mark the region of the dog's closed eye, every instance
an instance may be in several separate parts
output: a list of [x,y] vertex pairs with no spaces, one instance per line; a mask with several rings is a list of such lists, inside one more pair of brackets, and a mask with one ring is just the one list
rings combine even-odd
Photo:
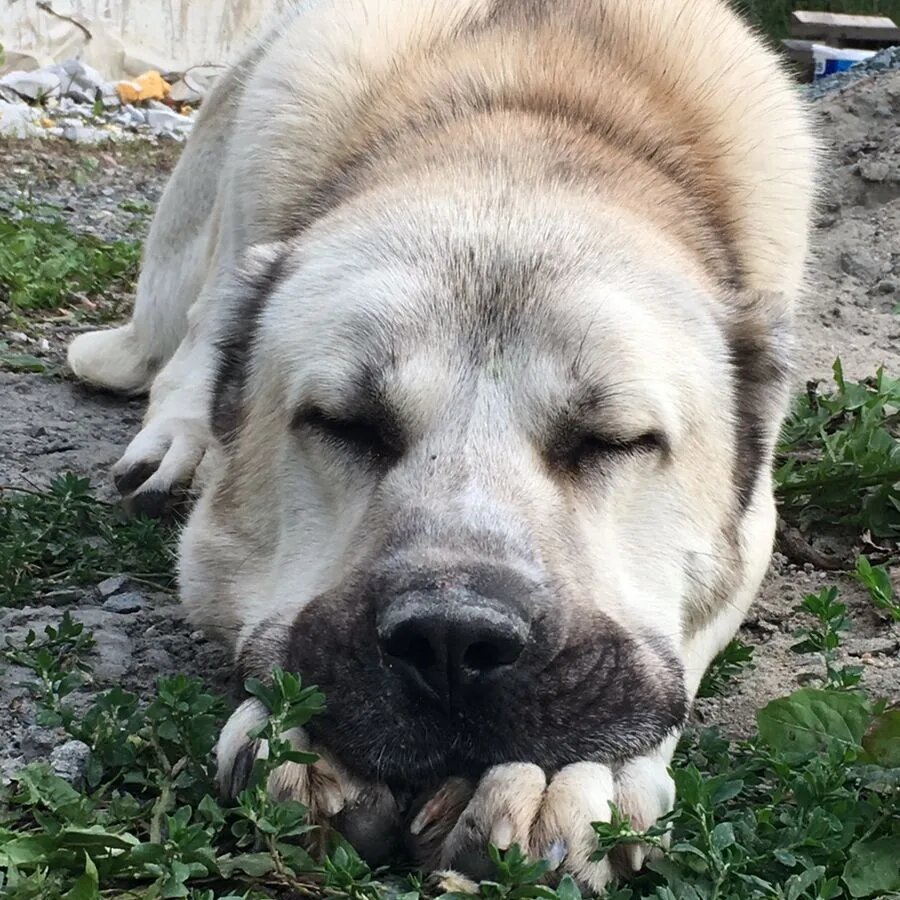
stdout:
[[573,430],[558,436],[549,447],[548,457],[554,467],[572,473],[580,473],[589,471],[596,466],[619,457],[663,452],[668,452],[668,442],[661,432],[649,432],[633,437],[608,436],[588,431]]
[[397,462],[404,452],[403,442],[392,426],[363,417],[333,415],[315,404],[301,409],[294,418],[294,426],[307,432],[330,444],[341,451],[350,453],[381,468],[386,468]]

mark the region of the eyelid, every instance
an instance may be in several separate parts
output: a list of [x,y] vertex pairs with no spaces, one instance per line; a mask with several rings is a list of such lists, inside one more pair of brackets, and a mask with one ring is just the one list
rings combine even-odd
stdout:
[[401,457],[404,451],[402,438],[393,432],[389,421],[378,421],[365,416],[336,415],[315,404],[299,408],[293,417],[292,424],[293,429],[307,429],[320,439],[347,451],[389,464]]
[[660,431],[652,430],[633,437],[608,436],[586,432],[581,439],[585,441],[595,440],[599,448],[606,448],[613,453],[646,452],[659,450],[666,454],[670,453],[670,446],[667,436]]
[[589,467],[600,460],[659,453],[665,457],[670,453],[670,444],[666,435],[661,431],[651,430],[633,437],[625,437],[589,431],[576,431],[565,441],[556,442],[559,449],[552,453],[556,463],[571,471]]

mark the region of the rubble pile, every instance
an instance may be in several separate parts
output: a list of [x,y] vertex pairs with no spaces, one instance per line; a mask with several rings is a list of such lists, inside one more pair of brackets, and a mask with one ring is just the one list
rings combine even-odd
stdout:
[[0,136],[23,138],[34,137],[61,137],[75,142],[92,144],[141,138],[184,140],[192,127],[194,109],[208,89],[214,76],[208,70],[186,73],[170,80],[158,72],[149,71],[132,81],[110,82],[90,66],[76,59],[31,71],[14,71],[0,77]]

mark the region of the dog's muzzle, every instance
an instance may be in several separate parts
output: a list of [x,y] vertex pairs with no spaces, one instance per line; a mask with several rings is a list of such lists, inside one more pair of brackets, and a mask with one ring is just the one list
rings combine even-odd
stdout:
[[673,647],[661,636],[631,634],[601,611],[594,599],[574,596],[563,587],[532,580],[522,567],[480,561],[439,571],[395,565],[357,573],[344,584],[315,598],[298,614],[288,636],[284,665],[324,691],[327,711],[305,726],[313,739],[362,777],[415,787],[451,775],[478,775],[490,766],[506,762],[532,762],[550,770],[575,761],[626,759],[653,747],[684,721],[686,704],[682,670]]

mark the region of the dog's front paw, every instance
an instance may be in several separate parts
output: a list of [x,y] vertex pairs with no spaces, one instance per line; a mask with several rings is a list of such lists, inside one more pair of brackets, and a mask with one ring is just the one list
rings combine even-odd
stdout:
[[212,436],[204,415],[196,415],[186,408],[178,416],[169,408],[150,417],[143,428],[130,443],[122,457],[113,468],[114,481],[129,511],[157,517],[163,514],[174,494],[193,485],[197,488],[196,473],[212,443]]
[[[642,867],[648,852],[643,845],[627,845],[602,860],[592,860],[597,844],[592,822],[610,822],[612,802],[631,819],[635,829],[643,830],[672,808],[675,788],[663,762],[648,756],[624,765],[616,771],[601,763],[585,762],[568,765],[548,779],[541,767],[529,764],[503,764],[488,771],[474,790],[457,781],[442,788],[412,822],[412,832],[427,839],[420,846],[430,846],[423,861],[427,867],[454,870],[476,879],[489,878],[494,872],[486,849],[490,843],[504,850],[517,843],[529,857],[547,859],[554,868],[554,877],[568,873],[585,889],[600,892],[616,875],[628,874]],[[442,831],[440,843],[434,837]]]
[[[338,762],[311,745],[305,732],[296,727],[283,735],[298,750],[314,750],[320,758],[313,764],[284,763],[272,772],[267,785],[269,794],[277,800],[296,800],[308,809],[308,822],[317,827],[311,849],[321,850],[330,830],[335,830],[348,840],[366,861],[373,865],[381,864],[393,853],[400,838],[401,818],[394,796],[385,785],[364,783],[350,775]],[[242,703],[223,727],[216,749],[219,789],[225,797],[234,798],[247,786],[255,760],[267,757],[268,747],[265,741],[251,738],[248,733],[266,721],[266,709],[259,700],[252,698]]]

